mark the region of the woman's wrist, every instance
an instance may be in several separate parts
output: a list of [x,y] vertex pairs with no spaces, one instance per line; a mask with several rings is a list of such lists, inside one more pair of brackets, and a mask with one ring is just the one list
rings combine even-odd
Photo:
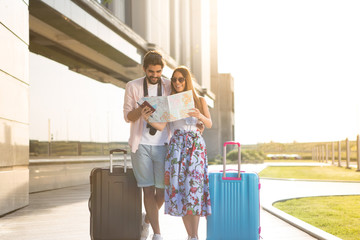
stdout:
[[203,115],[200,113],[198,120],[202,122],[203,122]]

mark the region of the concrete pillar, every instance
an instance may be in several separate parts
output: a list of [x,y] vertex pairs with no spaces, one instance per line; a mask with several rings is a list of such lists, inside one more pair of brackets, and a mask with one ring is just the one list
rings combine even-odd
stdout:
[[335,142],[332,142],[332,165],[335,165]]
[[346,138],[346,168],[349,169],[350,169],[350,147],[349,140],[350,139]]
[[360,171],[360,137],[358,134],[357,137],[357,171]]
[[339,141],[338,144],[338,167],[339,167],[343,166],[341,164],[341,141]]
[[328,148],[328,144],[326,144],[326,151],[325,149],[326,153],[325,151],[326,157],[325,162],[328,163],[328,159],[329,155],[328,153],[329,149]]

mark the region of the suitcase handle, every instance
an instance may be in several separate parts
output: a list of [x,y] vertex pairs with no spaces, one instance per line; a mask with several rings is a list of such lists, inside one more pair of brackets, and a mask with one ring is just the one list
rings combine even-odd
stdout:
[[225,142],[223,146],[224,147],[223,152],[223,179],[234,180],[234,178],[226,178],[226,146],[229,145],[237,145],[238,147],[238,177],[237,179],[241,180],[241,173],[240,175],[241,169],[241,146],[239,142],[229,141],[227,142]]
[[114,152],[118,152],[122,153],[120,152],[124,153],[124,173],[126,173],[127,165],[127,161],[126,157],[127,151],[122,149],[113,149],[111,150],[110,151],[110,173],[114,172],[113,171],[113,163],[112,156]]
[[228,145],[238,145],[238,147],[240,147],[240,143],[239,142],[229,141],[224,143],[224,147],[226,147]]
[[127,154],[127,151],[122,149],[112,149],[111,151],[110,149],[110,154],[113,154],[115,152],[124,152],[122,153]]

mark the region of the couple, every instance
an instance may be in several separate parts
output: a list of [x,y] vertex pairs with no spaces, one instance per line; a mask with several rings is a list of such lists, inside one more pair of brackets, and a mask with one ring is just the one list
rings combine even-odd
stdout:
[[[143,187],[144,199],[144,204],[146,212],[143,216],[141,240],[148,239],[150,224],[154,233],[152,240],[162,240],[160,229],[158,212],[165,200],[165,213],[175,216],[181,216],[188,234],[188,239],[198,239],[198,228],[200,217],[210,215],[211,211],[208,181],[206,146],[201,134],[205,127],[211,129],[212,123],[208,107],[204,98],[197,96],[193,86],[190,71],[185,67],[179,67],[174,70],[171,81],[161,77],[164,66],[162,55],[156,51],[149,51],[144,57],[143,63],[144,77],[131,81],[126,85],[124,101],[124,117],[126,121],[131,123],[129,144],[131,148],[131,160],[138,187]],[[149,123],[148,119],[151,114],[151,108],[138,106],[137,101],[146,96],[167,96],[192,89],[195,106],[189,113],[189,117],[169,123]]]

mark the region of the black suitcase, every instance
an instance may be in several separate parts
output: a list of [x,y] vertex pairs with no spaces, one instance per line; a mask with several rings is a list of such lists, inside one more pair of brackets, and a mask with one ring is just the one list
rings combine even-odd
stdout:
[[[90,219],[90,235],[92,240],[140,240],[142,217],[142,199],[141,188],[137,187],[136,180],[132,168],[126,167],[126,151],[121,149],[114,149],[110,151],[110,168],[95,168],[91,171],[90,178],[90,189],[91,193],[89,201]],[[124,166],[113,166],[112,156],[116,152],[124,152]]]

